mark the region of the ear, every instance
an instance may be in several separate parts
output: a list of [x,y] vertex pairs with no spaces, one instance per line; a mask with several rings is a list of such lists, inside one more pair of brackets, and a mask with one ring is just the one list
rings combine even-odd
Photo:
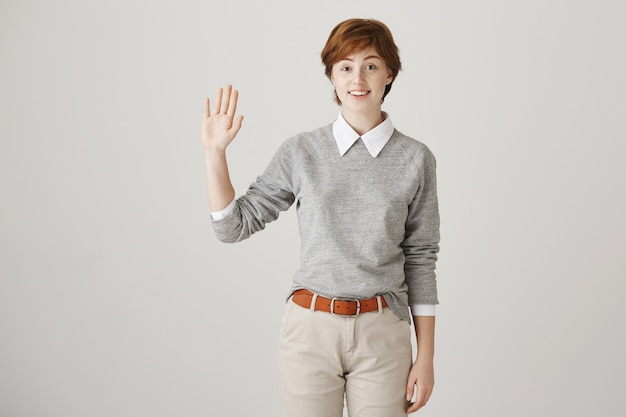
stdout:
[[393,80],[393,75],[391,71],[388,71],[387,84],[388,86]]

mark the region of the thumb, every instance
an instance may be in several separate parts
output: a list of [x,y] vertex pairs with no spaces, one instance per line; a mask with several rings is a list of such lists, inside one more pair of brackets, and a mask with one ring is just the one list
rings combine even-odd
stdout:
[[240,115],[234,122],[232,126],[232,128],[235,133],[235,134],[239,131],[242,126],[242,124],[244,116],[242,115]]
[[410,383],[407,384],[406,393],[406,401],[411,401],[412,398],[414,393],[414,385]]

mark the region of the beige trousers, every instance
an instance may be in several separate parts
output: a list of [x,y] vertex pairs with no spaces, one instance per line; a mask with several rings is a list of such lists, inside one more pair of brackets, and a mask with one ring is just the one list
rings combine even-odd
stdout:
[[405,399],[406,383],[412,360],[412,349],[409,323],[399,318],[387,307],[381,312],[371,312],[362,314],[357,317],[343,317],[320,311],[312,311],[288,301],[282,322],[279,359],[281,396],[286,417],[343,417],[344,394],[349,417],[407,417]]

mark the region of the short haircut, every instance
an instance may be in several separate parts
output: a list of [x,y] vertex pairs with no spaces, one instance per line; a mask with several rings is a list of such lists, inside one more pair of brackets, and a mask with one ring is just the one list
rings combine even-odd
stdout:
[[[330,80],[333,65],[339,61],[358,51],[372,47],[380,56],[392,73],[392,81],[385,88],[382,101],[391,89],[392,84],[401,69],[401,65],[398,48],[388,27],[383,23],[374,19],[363,19],[353,18],[341,22],[334,27],[321,53],[321,59],[324,66],[326,75]],[[335,96],[336,104],[341,104],[339,98]]]

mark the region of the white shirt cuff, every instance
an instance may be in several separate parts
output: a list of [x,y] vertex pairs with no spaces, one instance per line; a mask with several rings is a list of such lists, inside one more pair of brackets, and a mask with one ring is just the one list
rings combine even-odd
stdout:
[[227,206],[223,209],[216,212],[211,212],[211,219],[217,221],[222,220],[225,218],[232,212],[235,205],[236,201],[234,198],[233,201]]
[[416,304],[411,306],[411,310],[412,316],[435,316],[436,314],[436,305]]

